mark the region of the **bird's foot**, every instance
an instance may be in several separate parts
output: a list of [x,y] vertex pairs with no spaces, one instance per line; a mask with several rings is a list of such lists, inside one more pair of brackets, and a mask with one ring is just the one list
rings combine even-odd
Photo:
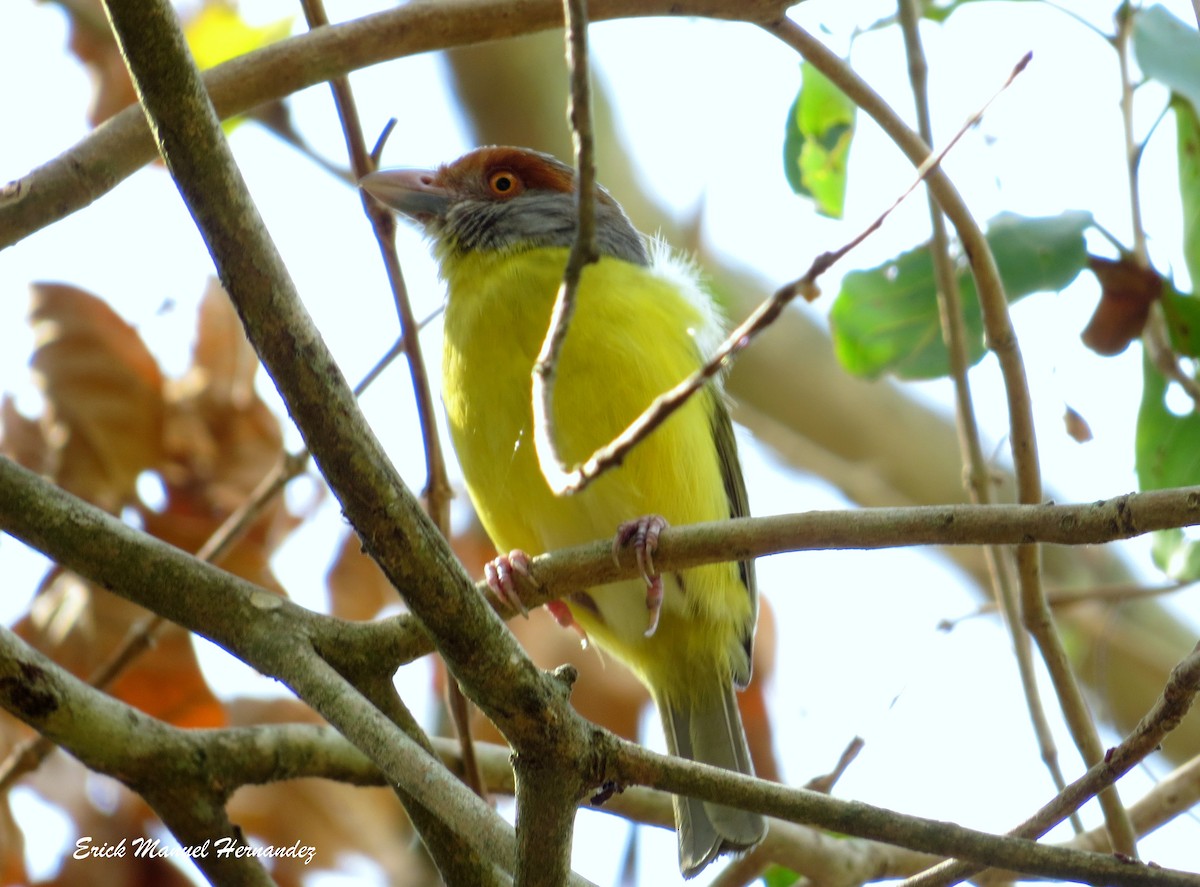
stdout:
[[566,602],[560,599],[556,599],[547,602],[544,606],[562,628],[573,629],[581,636],[582,642],[586,646],[589,640],[585,629],[578,623]]
[[[530,612],[521,597],[519,584],[524,582],[536,586],[530,572],[531,557],[521,549],[514,549],[506,555],[500,555],[485,565],[485,582],[499,600],[527,618]],[[569,607],[563,600],[554,599],[544,605],[562,628],[574,628],[587,643],[587,633],[575,619]]]
[[520,613],[523,617],[528,618],[528,609],[521,598],[518,583],[522,580],[533,582],[530,572],[531,559],[527,553],[520,549],[514,549],[507,554],[500,555],[485,565],[485,580],[488,586],[501,601]]
[[619,526],[613,544],[613,559],[619,561],[619,553],[622,548],[632,544],[641,574],[647,585],[646,606],[649,614],[647,627],[644,634],[647,638],[653,636],[658,626],[663,600],[663,580],[654,567],[653,554],[657,548],[660,532],[669,525],[661,515],[651,514],[623,523]]

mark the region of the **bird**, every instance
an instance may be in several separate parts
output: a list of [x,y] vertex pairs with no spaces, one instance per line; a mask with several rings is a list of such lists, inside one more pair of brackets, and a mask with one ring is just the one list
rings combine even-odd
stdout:
[[[754,775],[734,691],[748,686],[758,603],[753,560],[657,573],[652,560],[665,526],[746,517],[749,510],[729,409],[718,377],[630,451],[620,465],[572,495],[557,495],[546,482],[535,453],[531,379],[578,225],[574,169],[551,155],[512,146],[485,146],[434,169],[386,169],[367,174],[359,183],[374,199],[415,223],[428,239],[447,291],[443,345],[443,402],[453,443],[473,505],[500,555],[487,569],[488,584],[504,598],[517,598],[517,574],[529,575],[530,556],[613,535],[614,551],[633,546],[643,577],[591,588],[548,606],[561,623],[576,626],[587,640],[624,663],[644,682],[656,704],[670,754]],[[558,362],[552,409],[559,452],[567,465],[580,463],[621,431],[659,395],[701,367],[722,337],[722,320],[694,264],[638,231],[609,192],[597,184],[594,205],[598,260],[581,271],[575,309]],[[681,874],[691,878],[722,853],[748,851],[765,837],[766,821],[757,813],[677,795],[673,798]]]

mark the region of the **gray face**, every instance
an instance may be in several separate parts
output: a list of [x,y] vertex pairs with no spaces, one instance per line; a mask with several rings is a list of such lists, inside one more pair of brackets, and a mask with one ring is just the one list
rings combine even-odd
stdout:
[[[530,190],[509,201],[500,201],[468,198],[452,203],[445,215],[429,218],[425,226],[431,237],[457,251],[489,250],[508,251],[541,247],[570,247],[575,237],[577,213],[573,194],[542,190]],[[615,202],[597,201],[595,205],[598,248],[601,254],[644,266],[649,264],[649,258],[642,238]]]

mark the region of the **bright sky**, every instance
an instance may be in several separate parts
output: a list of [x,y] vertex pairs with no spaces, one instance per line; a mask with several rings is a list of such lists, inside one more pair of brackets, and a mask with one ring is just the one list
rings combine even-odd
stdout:
[[[760,584],[775,606],[783,631],[774,696],[779,753],[793,783],[828,770],[853,735],[863,735],[868,747],[837,788],[840,795],[985,828],[1010,828],[1052,795],[1039,762],[1004,636],[994,619],[969,620],[947,635],[936,626],[977,606],[952,569],[921,553],[876,552],[775,557],[760,562]],[[684,215],[703,202],[705,235],[721,251],[775,284],[799,275],[817,252],[845,243],[910,184],[912,169],[869,120],[860,114],[844,223],[820,219],[786,188],[780,162],[784,117],[798,86],[798,57],[756,28],[703,21],[642,20],[593,27],[593,53],[646,186]],[[1021,55],[1032,49],[1033,63],[948,159],[947,170],[980,220],[1006,210],[1034,216],[1088,208],[1108,230],[1129,242],[1115,56],[1101,38],[1044,3],[971,3],[945,26],[925,26],[936,131],[944,140],[998,88]],[[213,267],[165,171],[145,169],[90,207],[6,251],[0,259],[0,383],[29,415],[41,409],[26,368],[32,342],[24,322],[30,280],[63,280],[101,294],[142,333],[168,373],[180,373],[188,358],[195,306]],[[231,136],[237,158],[307,304],[349,379],[360,378],[396,335],[390,296],[356,195],[250,125]],[[1140,351],[1101,360],[1077,341],[1098,293],[1085,274],[1064,294],[1032,296],[1013,311],[1034,392],[1043,473],[1061,501],[1090,501],[1133,490],[1133,427],[1140,389]],[[7,49],[0,56],[0,82],[24,86],[0,91],[0,181],[16,178],[85,136],[88,77],[65,53],[64,15],[53,5],[18,3],[6,10]],[[368,133],[394,115],[406,120],[388,145],[388,163],[431,166],[471,147],[442,87],[439,61],[430,55],[362,71],[353,81]],[[1172,121],[1161,123],[1146,153],[1142,194],[1155,262],[1184,285]],[[747,478],[755,514],[842,507],[845,500],[824,484],[783,474],[771,456],[743,434]],[[336,507],[329,505],[279,555],[276,572],[298,602],[316,607],[341,524]],[[418,487],[423,473],[403,371],[396,369],[364,397],[365,410],[405,477]],[[907,116],[911,105],[899,32],[892,28],[857,38],[851,59],[861,74]],[[809,0],[792,15],[843,54],[852,30],[894,13],[894,3]],[[925,200],[917,194],[845,266],[874,265],[927,237]],[[7,624],[23,613],[43,563],[6,537],[0,540],[0,613]],[[616,854],[589,852],[624,844],[625,827],[598,815],[576,840],[578,870],[604,885],[616,878]],[[344,152],[326,88],[296,96],[293,114],[317,150],[340,162]],[[989,358],[970,376],[990,446],[1002,449],[1007,420],[996,364]],[[400,254],[419,317],[442,299],[434,269],[416,234],[403,234]],[[1200,825],[1185,818],[1142,844],[1144,854],[1165,865],[1194,866]],[[675,883],[674,835],[646,829],[645,883]],[[273,692],[274,683],[230,669],[217,651],[205,654],[216,680]],[[1138,132],[1145,132],[1163,105],[1162,89],[1150,84],[1138,93]],[[1082,447],[1062,431],[1065,404],[1084,414],[1097,439]],[[245,8],[257,22],[298,14],[287,0],[258,0]],[[426,712],[424,665],[402,678],[416,711]],[[948,385],[927,382],[918,393],[949,410]],[[1058,731],[1068,779],[1080,771],[1068,737]],[[370,11],[364,3],[334,3],[330,13],[342,19]],[[1200,622],[1200,597],[1191,592],[1175,603]],[[837,274],[824,281],[826,297],[807,310],[827,314]],[[1172,0],[1167,6],[1184,21],[1195,21],[1187,0]],[[1136,798],[1148,780],[1135,772],[1124,793]],[[427,331],[427,354],[438,353],[440,327]],[[1067,4],[1091,17],[1104,5],[1078,1]],[[1143,543],[1131,554],[1152,577]],[[1093,22],[1109,30],[1108,12]]]

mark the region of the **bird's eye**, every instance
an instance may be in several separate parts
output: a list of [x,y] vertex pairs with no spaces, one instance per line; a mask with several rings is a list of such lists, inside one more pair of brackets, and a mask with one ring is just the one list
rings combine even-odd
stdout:
[[520,182],[514,173],[507,170],[502,170],[491,173],[488,180],[491,191],[498,196],[511,196],[519,191],[520,187]]

